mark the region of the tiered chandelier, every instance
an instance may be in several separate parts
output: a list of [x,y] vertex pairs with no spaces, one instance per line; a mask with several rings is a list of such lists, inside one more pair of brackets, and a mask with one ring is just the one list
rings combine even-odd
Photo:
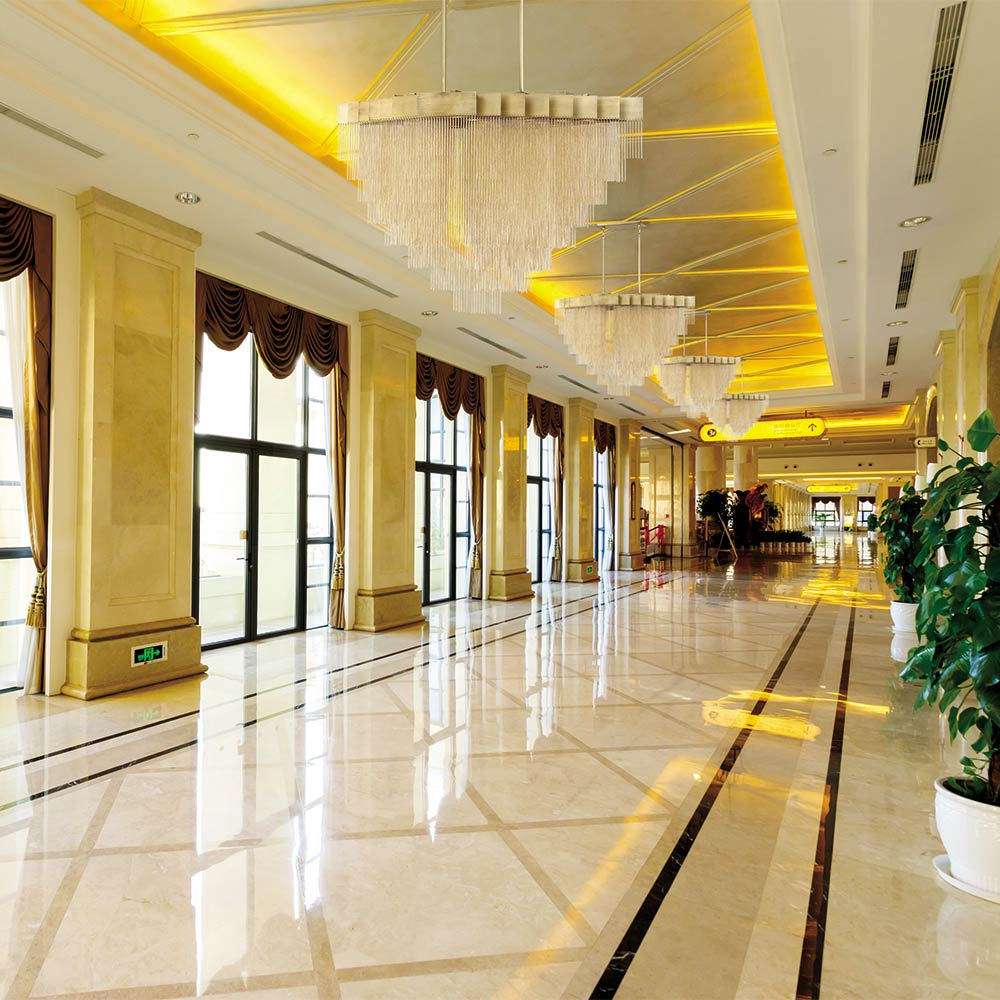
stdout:
[[763,394],[739,392],[725,395],[713,406],[709,410],[707,414],[712,423],[728,432],[735,438],[742,438],[763,413],[768,404],[768,396]]
[[637,292],[632,294],[608,294],[603,291],[604,275],[604,242],[606,231],[602,232],[602,293],[558,299],[555,304],[558,327],[570,350],[598,382],[610,390],[620,392],[643,383],[659,359],[677,343],[685,333],[695,302],[694,297],[642,293],[641,222],[637,227]]
[[359,181],[370,221],[385,230],[387,243],[407,246],[409,267],[428,270],[432,288],[452,292],[456,310],[499,314],[502,292],[526,292],[532,272],[549,269],[553,248],[572,244],[577,227],[593,223],[594,206],[607,202],[607,183],[624,180],[626,160],[641,156],[643,100],[633,97],[525,93],[524,86],[524,0],[520,0],[520,91],[504,93],[446,90],[447,0],[442,0],[442,92],[422,93],[343,104],[339,110],[339,157],[346,162],[349,177]]
[[[681,407],[691,416],[701,416],[720,400],[734,377],[739,358],[708,354],[708,312],[704,314],[704,353],[700,355],[681,355],[663,358],[660,367],[660,382],[666,396],[677,406]],[[682,342],[682,351],[687,344]]]

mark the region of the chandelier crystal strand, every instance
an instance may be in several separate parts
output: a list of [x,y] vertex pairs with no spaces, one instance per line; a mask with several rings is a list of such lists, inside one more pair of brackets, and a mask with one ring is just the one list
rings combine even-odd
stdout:
[[743,437],[762,415],[768,404],[768,396],[763,394],[745,393],[725,394],[709,411],[708,416],[712,423],[721,428],[734,437],[739,438]]
[[682,352],[680,356],[664,358],[660,368],[660,381],[666,395],[675,405],[681,407],[691,416],[701,416],[723,395],[734,377],[739,358],[734,357],[709,355],[708,339],[708,312],[703,314],[704,324],[704,354],[686,356],[686,341],[682,341]]
[[574,243],[576,229],[593,223],[595,206],[607,202],[607,184],[624,180],[627,160],[642,156],[642,98],[609,96],[459,91],[413,94],[341,105],[339,112],[339,154],[351,179],[360,182],[360,194],[370,221],[384,229],[387,243],[408,247],[410,267],[429,270],[432,288],[453,292],[457,309],[499,314],[503,292],[526,292],[532,272],[550,269],[553,249]]

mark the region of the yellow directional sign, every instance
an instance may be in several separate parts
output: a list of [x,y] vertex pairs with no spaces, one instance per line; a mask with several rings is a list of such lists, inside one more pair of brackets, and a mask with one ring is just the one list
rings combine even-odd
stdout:
[[821,484],[812,484],[807,487],[807,491],[812,494],[828,494],[845,493],[850,492],[854,489],[856,484],[842,483],[823,483]]
[[803,438],[819,438],[825,433],[826,427],[824,420],[818,416],[807,418],[773,419],[757,421],[742,437],[738,437],[711,423],[703,424],[698,431],[701,442],[757,441]]

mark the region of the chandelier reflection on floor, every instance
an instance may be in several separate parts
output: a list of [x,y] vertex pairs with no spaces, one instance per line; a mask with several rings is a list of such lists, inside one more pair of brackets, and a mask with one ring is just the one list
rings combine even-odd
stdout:
[[520,2],[520,91],[503,93],[446,90],[447,0],[442,0],[442,92],[419,93],[340,105],[338,120],[339,157],[346,163],[350,179],[359,181],[370,221],[385,230],[387,243],[407,246],[409,267],[428,270],[432,288],[452,292],[457,310],[499,314],[502,293],[527,291],[531,272],[550,269],[552,249],[574,243],[576,228],[593,222],[594,207],[607,201],[607,184],[624,179],[626,160],[641,156],[643,98],[524,92],[524,0]]

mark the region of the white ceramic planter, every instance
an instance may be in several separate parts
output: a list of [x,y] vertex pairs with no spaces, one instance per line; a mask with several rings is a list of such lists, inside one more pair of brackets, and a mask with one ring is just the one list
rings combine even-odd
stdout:
[[948,790],[941,779],[935,781],[936,795],[935,809],[938,831],[947,853],[954,882],[978,895],[986,894],[1000,900],[1000,807],[976,802]]
[[920,639],[916,632],[906,632],[894,630],[891,645],[890,655],[895,662],[902,663],[906,662],[910,648],[920,645]]
[[892,601],[890,605],[890,610],[893,632],[900,633],[916,632],[916,620],[917,604]]

